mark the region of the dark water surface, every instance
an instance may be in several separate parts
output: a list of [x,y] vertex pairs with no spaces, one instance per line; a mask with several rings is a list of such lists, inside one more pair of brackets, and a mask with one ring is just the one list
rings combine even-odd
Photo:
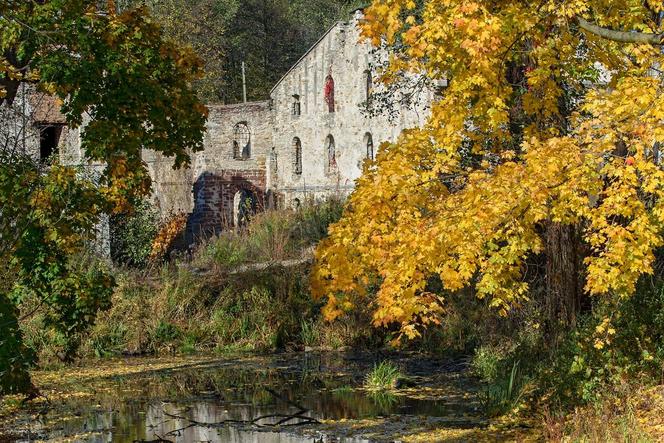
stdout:
[[[428,360],[412,357],[392,358],[409,377],[409,388],[400,389],[396,395],[371,393],[361,389],[364,378],[378,358],[366,355],[297,353],[260,357],[226,359],[167,370],[149,371],[122,377],[112,376],[93,382],[85,388],[94,395],[77,397],[74,393],[60,405],[51,408],[38,418],[25,419],[16,426],[24,439],[100,442],[166,441],[179,442],[230,442],[293,443],[330,441],[349,442],[363,442],[368,440],[316,433],[317,420],[361,419],[397,415],[412,415],[449,418],[472,426],[478,415],[478,406],[473,394],[474,386],[449,362]],[[294,431],[304,428],[310,431],[308,435]]]

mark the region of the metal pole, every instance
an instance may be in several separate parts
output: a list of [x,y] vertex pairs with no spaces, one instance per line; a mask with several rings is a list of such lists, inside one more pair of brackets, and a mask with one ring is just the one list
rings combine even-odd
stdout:
[[242,71],[243,91],[243,102],[246,103],[247,101],[247,92],[246,83],[245,64],[243,60],[242,65]]

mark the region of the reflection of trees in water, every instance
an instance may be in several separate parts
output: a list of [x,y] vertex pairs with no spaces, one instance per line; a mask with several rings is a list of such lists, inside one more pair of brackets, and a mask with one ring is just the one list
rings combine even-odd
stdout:
[[[71,421],[68,429],[73,433],[78,429],[108,429],[114,425],[113,440],[126,441],[149,439],[154,436],[150,426],[161,426],[170,431],[174,419],[167,416],[168,408],[189,414],[199,422],[215,422],[227,420],[251,420],[258,416],[272,413],[293,414],[298,410],[292,403],[298,403],[310,411],[307,415],[321,419],[364,418],[395,413],[419,414],[436,416],[472,413],[467,401],[456,404],[453,394],[444,401],[423,401],[401,395],[370,395],[366,392],[351,387],[358,386],[373,362],[366,360],[307,356],[285,356],[280,358],[239,360],[225,366],[207,366],[137,375],[121,378],[110,378],[90,384],[85,388],[95,392],[94,401],[90,397],[68,401],[69,410],[90,411],[79,420]],[[201,441],[207,434],[192,434],[193,440],[184,439],[179,441]],[[92,401],[100,403],[97,411],[92,406]],[[267,389],[272,389],[276,395],[271,394]]]

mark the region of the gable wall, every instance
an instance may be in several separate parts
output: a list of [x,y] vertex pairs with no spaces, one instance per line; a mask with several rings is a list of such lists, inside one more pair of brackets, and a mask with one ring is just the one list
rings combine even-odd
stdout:
[[[361,175],[363,161],[366,157],[365,133],[372,134],[375,154],[381,142],[395,140],[402,130],[422,123],[427,113],[425,109],[403,109],[394,121],[388,120],[387,116],[377,116],[370,118],[361,111],[367,98],[366,87],[366,73],[375,62],[369,42],[361,42],[358,22],[362,16],[357,13],[350,22],[337,24],[274,88],[271,96],[274,103],[274,142],[277,159],[275,190],[283,196],[287,205],[292,205],[297,200],[317,199],[333,194],[345,195],[353,189],[355,180]],[[335,84],[335,112],[330,113],[324,98],[325,79],[329,72],[333,76]],[[335,139],[337,169],[336,173],[326,173],[328,160],[325,141],[329,134]],[[295,174],[295,150],[293,142],[296,136],[302,141],[302,174]],[[293,94],[299,94],[301,102],[301,116],[292,115]]]

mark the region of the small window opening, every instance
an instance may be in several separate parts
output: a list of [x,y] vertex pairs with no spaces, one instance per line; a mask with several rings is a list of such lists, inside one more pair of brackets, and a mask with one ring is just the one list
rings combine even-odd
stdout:
[[324,93],[325,102],[327,103],[328,107],[328,111],[331,113],[335,112],[335,91],[334,80],[331,74],[327,76],[325,84]]
[[367,70],[366,72],[365,70],[366,76],[366,92],[365,90],[367,104],[371,101],[371,96],[373,88],[373,79],[371,70]]
[[327,163],[327,173],[331,173],[335,172],[337,167],[336,154],[335,144],[334,139],[331,134],[326,139]]
[[302,149],[301,142],[299,138],[295,137],[293,141],[294,151],[294,172],[297,176],[302,174]]
[[293,94],[292,114],[294,116],[300,116],[301,114],[301,105],[300,96],[296,94],[294,96]]
[[58,154],[58,148],[62,130],[62,126],[58,125],[44,125],[38,127],[40,135],[40,161],[47,161],[53,156]]
[[246,122],[240,122],[235,125],[234,129],[233,152],[233,158],[238,159],[245,160],[250,158],[251,154],[251,142],[250,131],[248,126]]
[[374,160],[374,147],[372,135],[371,133],[367,132],[364,137],[364,140],[366,148],[366,155],[368,159],[373,160]]

